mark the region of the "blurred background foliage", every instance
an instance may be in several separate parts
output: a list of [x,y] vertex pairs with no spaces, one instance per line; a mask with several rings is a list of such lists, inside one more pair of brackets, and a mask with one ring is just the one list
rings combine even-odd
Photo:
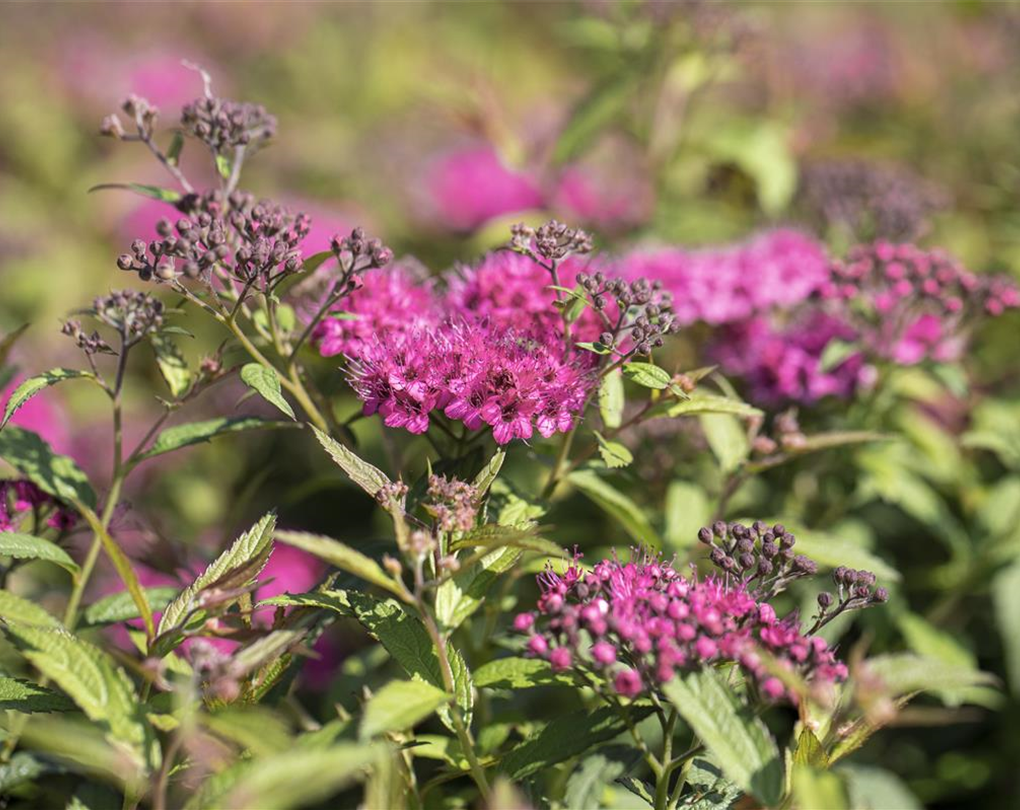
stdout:
[[[75,363],[71,344],[59,338],[59,320],[97,295],[135,281],[117,271],[113,260],[153,217],[149,201],[122,192],[87,192],[103,182],[165,183],[142,146],[120,146],[97,136],[99,120],[132,91],[150,96],[173,124],[173,108],[201,93],[200,76],[179,64],[185,58],[211,71],[219,93],[264,104],[279,117],[281,138],[247,168],[246,187],[308,211],[327,234],[359,223],[436,273],[506,240],[508,222],[558,216],[591,221],[600,247],[613,252],[638,243],[708,244],[738,239],[772,223],[812,228],[838,253],[852,236],[820,220],[801,190],[812,165],[832,159],[857,159],[922,180],[937,200],[920,243],[948,248],[975,270],[1020,273],[1020,84],[1020,12],[1007,3],[622,3],[593,1],[543,3],[172,3],[13,4],[5,7],[0,42],[0,333],[32,323],[14,358],[24,372]],[[876,556],[903,573],[887,610],[867,612],[851,638],[872,650],[909,649],[990,670],[1003,688],[918,704],[863,752],[856,767],[882,764],[928,807],[1008,807],[1020,793],[1020,375],[1016,315],[990,322],[975,342],[966,369],[906,369],[891,376],[884,401],[851,411],[833,402],[800,414],[805,427],[856,425],[897,432],[904,440],[807,458],[754,479],[736,492],[727,514],[803,522],[815,549],[837,541]],[[371,551],[377,531],[372,502],[342,482],[308,440],[284,433],[230,441],[194,451],[134,482],[132,521],[117,527],[138,560],[155,571],[174,572],[274,504],[284,523],[327,532]],[[666,510],[655,526],[668,551],[687,552],[696,527],[708,521],[719,472],[689,452],[704,439],[635,436],[637,464],[619,480],[650,513]],[[466,227],[437,211],[429,197],[429,167],[450,150],[482,144],[539,188],[544,210],[512,210]],[[66,447],[101,482],[107,428],[93,394],[67,385],[46,395]],[[631,541],[583,496],[567,494],[548,517],[562,546],[594,550]],[[605,217],[567,205],[551,190],[573,165],[598,178],[600,199],[622,204],[627,216]],[[349,699],[357,676],[380,663],[342,638],[348,654],[341,672],[322,688],[321,707]],[[128,400],[140,431],[163,385],[154,369],[137,364]],[[408,437],[383,439],[374,419],[355,424],[367,455],[408,454]],[[211,414],[258,407],[227,386],[199,405]],[[358,411],[333,363],[322,360],[321,372],[345,416]],[[215,348],[219,334],[199,333],[186,350],[191,361]],[[676,358],[695,361],[701,333],[692,329]],[[541,703],[492,726],[524,728]]]

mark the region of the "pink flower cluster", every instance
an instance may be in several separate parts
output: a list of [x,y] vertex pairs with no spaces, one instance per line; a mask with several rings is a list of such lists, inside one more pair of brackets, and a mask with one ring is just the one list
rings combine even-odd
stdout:
[[767,700],[796,699],[783,682],[766,668],[763,652],[776,663],[820,685],[846,679],[847,670],[823,638],[804,635],[795,616],[780,620],[769,603],[757,601],[744,583],[729,584],[729,579],[685,577],[657,557],[646,555],[627,564],[615,559],[599,561],[589,573],[574,564],[561,576],[548,569],[538,577],[541,593],[536,612],[518,614],[513,628],[528,635],[527,648],[529,654],[548,660],[557,672],[579,667],[602,674],[621,695],[632,698],[672,679],[678,672],[726,662],[737,662]]
[[848,398],[860,387],[864,387],[872,381],[875,372],[860,352],[854,352],[832,367],[823,369],[821,362],[823,353],[832,340],[853,341],[857,335],[856,331],[840,319],[819,311],[812,311],[784,326],[774,326],[769,318],[762,316],[724,327],[709,348],[709,357],[728,374],[739,376],[748,384],[750,400],[763,405],[778,405],[790,402],[809,404],[828,396]]
[[621,275],[630,279],[641,277],[660,282],[673,294],[674,308],[681,326],[701,321],[714,325],[736,322],[778,307],[786,308],[802,302],[823,285],[828,277],[826,254],[823,247],[813,239],[795,230],[777,229],[759,235],[743,243],[730,246],[692,250],[680,248],[635,251],[623,257],[618,268]]
[[431,328],[421,328],[377,335],[351,363],[352,384],[364,404],[365,414],[380,413],[386,426],[404,428],[413,433],[423,433],[430,427],[430,416],[441,413],[475,431],[488,425],[499,445],[514,439],[529,439],[535,430],[545,437],[571,430],[593,383],[580,364],[563,359],[562,347],[556,352],[540,332],[536,336],[482,321],[451,319]]
[[29,513],[33,513],[40,517],[46,516],[45,525],[63,531],[72,528],[77,520],[76,513],[64,507],[57,501],[33,483],[26,480],[0,480],[0,532],[17,531],[22,518]]
[[853,248],[845,261],[831,263],[829,280],[819,289],[820,298],[857,328],[868,350],[901,364],[913,364],[928,359],[943,361],[955,359],[962,351],[966,330],[982,316],[998,316],[1008,309],[1020,306],[1020,291],[1012,280],[996,275],[977,275],[968,271],[956,260],[940,250],[927,251],[911,244],[895,244],[883,241]]

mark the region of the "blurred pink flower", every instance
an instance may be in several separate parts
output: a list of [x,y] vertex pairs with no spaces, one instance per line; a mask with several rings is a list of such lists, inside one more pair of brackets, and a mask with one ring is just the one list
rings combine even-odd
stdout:
[[543,197],[537,182],[527,174],[513,169],[505,164],[492,146],[483,144],[452,151],[435,159],[426,171],[424,184],[432,214],[439,224],[451,230],[470,231],[498,216],[543,207]]
[[551,195],[551,204],[565,219],[578,221],[596,226],[603,230],[628,226],[642,222],[648,217],[653,202],[650,188],[631,178],[630,182],[616,182],[607,177],[602,177],[588,168],[569,166],[563,170]]

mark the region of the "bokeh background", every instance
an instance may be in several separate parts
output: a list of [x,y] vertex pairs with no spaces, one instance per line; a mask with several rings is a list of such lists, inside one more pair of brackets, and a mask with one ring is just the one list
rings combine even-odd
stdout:
[[[316,223],[310,250],[322,250],[331,234],[359,223],[434,274],[506,240],[508,222],[556,217],[592,228],[599,246],[612,252],[640,243],[698,245],[738,240],[766,226],[792,224],[812,231],[835,251],[888,227],[921,244],[947,247],[975,270],[1020,274],[1020,9],[1007,3],[627,3],[591,2],[157,3],[9,3],[0,35],[0,333],[32,323],[14,358],[24,373],[78,362],[59,330],[62,317],[110,289],[135,283],[114,264],[132,238],[149,235],[161,209],[141,196],[89,188],[107,182],[167,183],[143,147],[100,138],[98,124],[130,91],[148,97],[173,125],[177,107],[201,93],[201,78],[182,59],[205,67],[221,94],[265,104],[280,119],[277,142],[248,165],[245,187],[310,213]],[[876,649],[908,648],[980,666],[998,675],[1002,688],[922,703],[862,753],[861,767],[880,762],[926,807],[1017,807],[1020,795],[1020,608],[1014,595],[1020,552],[1020,334],[1016,315],[990,322],[973,343],[966,380],[905,374],[900,380],[904,402],[890,418],[908,441],[777,472],[744,497],[750,512],[797,517],[869,547],[905,574],[888,612],[869,612],[858,634]],[[129,495],[134,507],[117,528],[155,584],[164,584],[265,506],[278,504],[283,520],[372,544],[372,503],[341,484],[302,438],[262,436],[197,450],[139,477]],[[99,397],[65,385],[31,406],[52,441],[103,481],[108,429]],[[590,548],[623,542],[587,502],[567,497],[550,522],[572,528],[558,541]],[[323,704],[346,698],[363,662],[340,630],[333,641],[345,663],[325,664],[306,686]],[[161,382],[141,361],[131,374],[129,435],[156,414]],[[655,458],[631,474],[645,480],[649,507],[661,508],[664,469],[682,457]],[[198,407],[213,413],[258,408],[226,386]],[[186,350],[192,360],[216,347],[220,335],[200,332]],[[384,452],[376,425],[358,425],[368,447]],[[358,404],[341,394],[339,411],[353,414]]]

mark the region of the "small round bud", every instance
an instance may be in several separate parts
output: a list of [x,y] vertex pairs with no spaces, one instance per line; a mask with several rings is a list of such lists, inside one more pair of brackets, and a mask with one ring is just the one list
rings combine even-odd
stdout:
[[834,602],[834,598],[832,594],[827,592],[820,592],[817,597],[817,602],[819,606],[823,611],[831,607]]

